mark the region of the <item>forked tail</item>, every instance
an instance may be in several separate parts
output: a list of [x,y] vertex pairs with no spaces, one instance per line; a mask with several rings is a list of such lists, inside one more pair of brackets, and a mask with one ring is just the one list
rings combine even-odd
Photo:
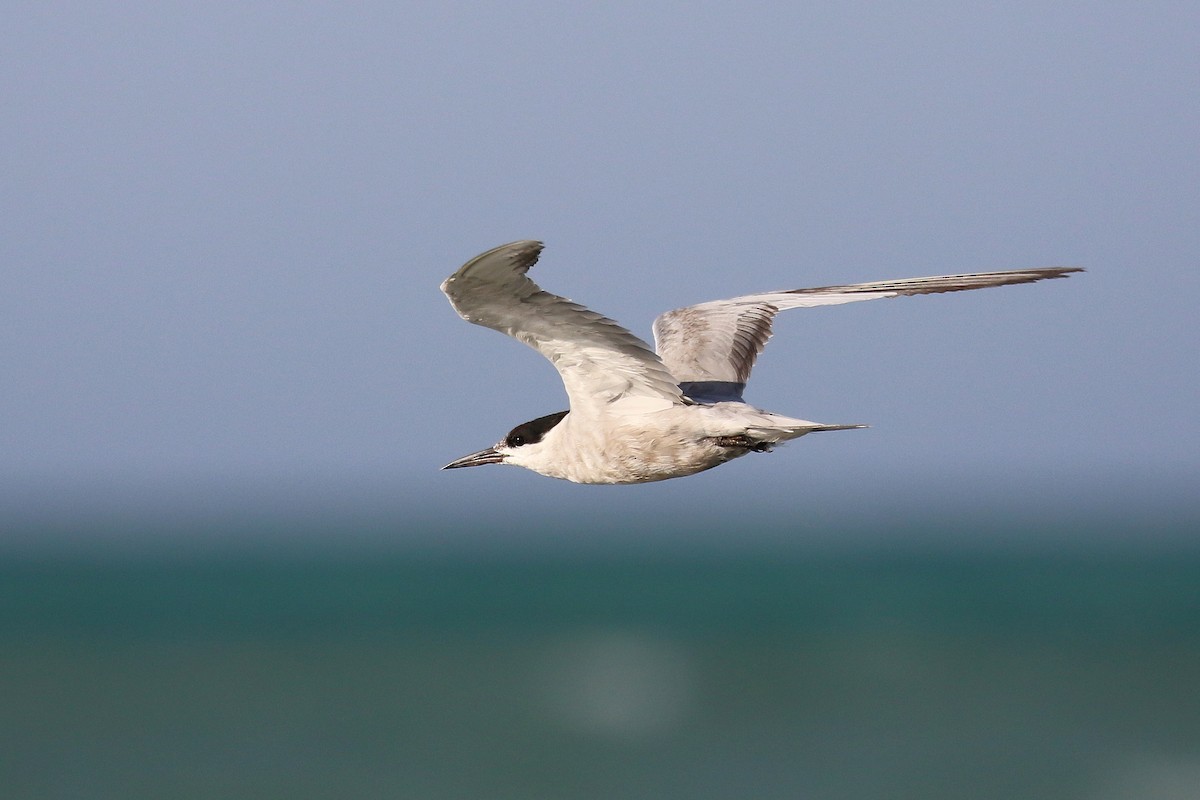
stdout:
[[808,429],[808,432],[836,431],[840,430],[863,429],[871,427],[865,424],[834,424],[832,425],[819,425]]
[[823,424],[812,422],[806,422],[800,424],[776,427],[750,427],[746,429],[746,434],[757,441],[771,443],[779,443],[800,437],[812,432],[833,431],[868,428],[868,425],[860,424]]

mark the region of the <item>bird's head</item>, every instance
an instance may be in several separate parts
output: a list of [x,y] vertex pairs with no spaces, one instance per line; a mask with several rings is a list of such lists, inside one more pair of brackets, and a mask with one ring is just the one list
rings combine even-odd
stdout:
[[561,422],[568,412],[562,411],[535,419],[515,427],[499,442],[493,446],[465,456],[446,465],[441,469],[452,469],[493,464],[511,464],[532,469],[539,472],[538,463],[544,455],[543,441],[549,431]]

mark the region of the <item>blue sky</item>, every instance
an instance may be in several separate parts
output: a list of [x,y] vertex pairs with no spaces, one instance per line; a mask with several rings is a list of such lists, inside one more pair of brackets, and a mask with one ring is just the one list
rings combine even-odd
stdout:
[[[15,518],[172,508],[351,509],[374,503],[419,518],[451,512],[478,523],[502,509],[507,524],[529,510],[595,514],[620,506],[641,515],[678,508],[830,521],[902,507],[1196,509],[1200,221],[1200,11],[1190,4],[631,4],[473,3],[247,4],[23,3],[7,12],[0,50],[1,263],[0,514]],[[815,436],[694,478],[647,487],[579,488],[508,468],[438,473],[441,463],[491,443],[516,423],[565,407],[554,370],[526,348],[458,320],[437,289],[441,280],[474,253],[520,237],[548,243],[535,279],[648,335],[653,316],[670,307],[752,291],[973,270],[1079,264],[1088,274],[1043,285],[794,312],[781,317],[747,397],[766,408],[822,421],[871,423],[871,430]]]

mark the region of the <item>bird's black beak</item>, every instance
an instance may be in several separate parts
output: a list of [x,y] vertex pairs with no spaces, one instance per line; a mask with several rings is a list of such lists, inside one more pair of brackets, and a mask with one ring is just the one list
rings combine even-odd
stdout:
[[490,447],[457,459],[446,465],[441,469],[455,469],[459,468],[503,463],[504,457],[501,453],[497,452],[494,447]]

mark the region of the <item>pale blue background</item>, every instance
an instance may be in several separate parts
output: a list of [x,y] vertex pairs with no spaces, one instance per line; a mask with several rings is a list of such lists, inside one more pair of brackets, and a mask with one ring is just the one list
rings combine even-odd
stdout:
[[[271,517],[325,513],[423,519],[445,515],[517,529],[530,517],[622,511],[633,520],[690,506],[695,518],[790,519],[821,525],[943,513],[1125,515],[1132,535],[1196,511],[1200,218],[1200,12],[1190,3],[813,4],[299,3],[38,3],[10,3],[0,27],[0,321],[0,512],[9,530],[45,519]],[[870,422],[871,431],[820,435],[685,481],[633,488],[582,488],[499,467],[440,474],[439,465],[494,441],[514,424],[564,407],[556,374],[531,351],[457,319],[436,287],[474,253],[519,237],[548,242],[536,279],[647,334],[654,315],[673,306],[751,291],[971,270],[1081,264],[1089,273],[1053,284],[790,313],[781,319],[748,396],[768,408],[826,422]]]
[[[1133,799],[1193,796],[1200,771],[1200,424],[1200,323],[1200,7],[1195,3],[460,3],[8,2],[0,13],[0,754],[0,785],[10,798],[272,797],[841,798],[851,797]],[[548,242],[536,279],[647,334],[654,315],[673,306],[759,290],[982,269],[1079,264],[1087,274],[1040,285],[787,313],[750,386],[749,399],[784,413],[874,428],[815,436],[689,479],[635,487],[577,487],[510,467],[438,472],[440,466],[565,403],[556,373],[532,351],[457,318],[436,287],[468,257],[518,237]]]

